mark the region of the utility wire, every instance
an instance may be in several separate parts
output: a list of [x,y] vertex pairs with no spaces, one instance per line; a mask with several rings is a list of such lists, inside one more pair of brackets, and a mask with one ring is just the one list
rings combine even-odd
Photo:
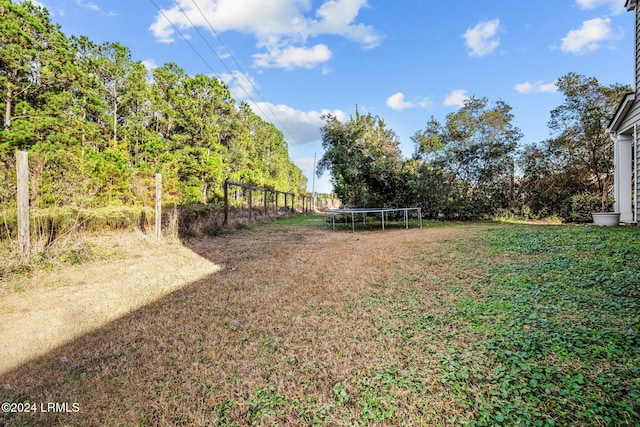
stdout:
[[[247,80],[253,89],[253,90],[265,104],[269,109],[273,116],[290,136],[294,139],[292,133],[280,119],[278,115],[273,110],[270,103],[267,102],[244,70],[228,47],[224,42],[207,17],[197,3],[196,0],[191,0],[196,8],[220,43],[225,49],[237,67],[247,78]],[[247,90],[243,88],[246,94],[250,97],[250,95]],[[211,47],[207,42],[207,45],[211,48]],[[258,104],[254,101],[253,101],[256,105]],[[222,61],[219,56],[217,57]],[[174,0],[175,4],[176,0]]]
[[170,23],[173,28],[180,36],[191,48],[196,54],[206,65],[216,76],[217,78],[221,80],[219,76],[208,62],[184,35],[176,25],[169,19],[161,8],[157,4],[154,0],[150,0],[166,20]]
[[[218,80],[223,81],[221,77],[206,60],[200,52],[192,45],[188,39],[160,8],[154,0],[150,0],[162,15],[171,25],[174,29],[181,37],[203,61],[206,65],[216,77]],[[198,33],[229,73],[232,74],[232,71],[227,66],[222,59],[211,46],[206,39],[194,24],[178,3],[174,0],[174,3],[180,11],[187,19],[193,28],[195,28]],[[263,115],[266,116],[265,112],[260,107],[252,98],[245,88],[241,86],[247,95],[254,103]]]
[[[197,4],[195,0],[192,1],[196,8],[202,16],[211,30],[215,35],[243,74],[247,76],[247,80],[253,89],[259,96],[269,110],[271,114],[284,130],[291,138],[294,143],[296,141],[292,133],[280,119],[271,107],[271,104],[267,102],[248,76],[244,71],[227,46],[223,41],[206,16]],[[225,62],[220,56],[184,10],[176,0],[172,1],[203,40],[207,46],[222,64],[232,77],[234,72],[229,68]],[[172,26],[181,37],[197,54],[220,81],[222,81],[222,79],[211,66],[175,25],[158,6],[154,0],[151,1],[163,16]],[[243,84],[239,84],[240,87],[264,117],[269,117],[259,104],[253,98],[251,94]]]

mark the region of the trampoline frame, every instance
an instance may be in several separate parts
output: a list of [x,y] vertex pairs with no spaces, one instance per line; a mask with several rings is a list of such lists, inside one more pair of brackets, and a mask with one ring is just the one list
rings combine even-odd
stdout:
[[408,230],[408,223],[409,211],[416,211],[419,224],[419,227],[422,228],[422,221],[421,208],[357,208],[335,209],[330,209],[325,212],[325,219],[324,223],[326,228],[329,223],[331,224],[333,230],[335,230],[335,219],[336,215],[345,215],[345,224],[349,213],[351,216],[352,228],[352,232],[355,232],[355,218],[357,214],[361,214],[363,217],[363,223],[366,224],[366,218],[367,214],[381,214],[382,222],[382,230],[385,231],[385,217],[388,213],[404,211],[405,226]]

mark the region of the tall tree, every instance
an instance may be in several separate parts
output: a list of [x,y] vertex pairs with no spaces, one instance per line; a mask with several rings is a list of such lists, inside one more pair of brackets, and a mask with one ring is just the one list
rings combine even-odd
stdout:
[[203,75],[185,76],[181,81],[181,91],[184,96],[183,102],[175,105],[181,125],[188,142],[182,148],[181,160],[183,164],[183,170],[187,173],[194,184],[199,182],[200,201],[206,204],[208,200],[210,187],[214,186],[219,187],[223,180],[223,159],[226,149],[219,141],[222,116],[232,114],[235,102],[226,86],[215,78],[208,77]]
[[602,195],[610,190],[613,183],[613,145],[606,131],[607,125],[624,95],[632,90],[629,86],[617,84],[606,86],[601,85],[596,78],[582,75],[573,72],[558,78],[556,85],[565,98],[564,103],[551,111],[551,118],[548,125],[554,136],[547,140],[526,149],[521,158],[521,163],[524,174],[523,182],[525,197],[533,209],[546,213],[559,213],[565,200],[572,195]]
[[433,118],[429,121],[425,130],[417,132],[413,138],[416,145],[416,156],[424,159],[430,166],[422,171],[429,177],[439,175],[446,180],[441,183],[449,189],[446,197],[456,200],[460,208],[456,216],[478,217],[493,214],[499,209],[509,207],[513,197],[513,189],[514,159],[518,142],[522,137],[522,133],[514,124],[510,106],[503,101],[498,101],[491,107],[487,98],[470,97],[458,111],[448,114],[444,125]]
[[402,160],[398,137],[393,130],[389,129],[382,118],[370,114],[362,115],[356,110],[356,114],[343,124],[337,117],[329,114],[322,117],[326,122],[321,129],[322,145],[325,151],[317,166],[318,176],[325,171],[331,171],[335,192],[345,205],[363,207],[392,205],[398,197],[399,174],[402,167]]
[[96,70],[100,59],[100,51],[98,46],[86,37],[81,37],[72,37],[70,42],[75,54],[75,59],[73,63],[76,69],[76,78],[70,90],[72,98],[70,116],[75,119],[77,132],[83,149],[87,145],[96,150],[100,149],[103,144],[99,128],[104,127],[103,115],[107,108],[105,99],[102,95],[103,87]]
[[133,62],[129,48],[118,43],[106,42],[99,46],[100,55],[98,61],[96,72],[102,84],[103,94],[107,108],[106,114],[110,117],[111,138],[114,148],[118,143],[118,129],[128,112],[126,107],[136,95],[136,89],[140,90],[140,83],[144,81],[144,76],[141,72],[142,67],[141,62]]
[[14,4],[8,0],[0,0],[0,34],[2,34],[0,45],[2,52],[0,56],[0,90],[4,102],[3,131],[0,137],[0,145],[13,147],[20,146],[25,147],[45,138],[44,132],[49,126],[54,114],[60,114],[60,110],[54,109],[62,102],[59,95],[63,95],[72,78],[66,66],[72,62],[71,52],[66,37],[60,32],[59,28],[51,23],[47,10],[28,2]]
[[572,168],[582,182],[585,189],[594,188],[601,195],[607,185],[612,185],[613,161],[613,145],[606,131],[607,125],[624,95],[632,90],[628,86],[616,84],[609,86],[600,85],[597,78],[570,73],[557,79],[556,85],[565,97],[565,103],[552,110],[549,128],[559,136],[549,141],[551,150],[556,150],[556,155],[563,157],[565,168]]

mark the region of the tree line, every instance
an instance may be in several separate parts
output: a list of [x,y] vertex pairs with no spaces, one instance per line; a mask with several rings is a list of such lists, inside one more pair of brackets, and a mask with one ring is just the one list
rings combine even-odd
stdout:
[[142,204],[152,201],[154,173],[163,173],[167,201],[184,203],[199,202],[206,203],[222,197],[222,184],[226,179],[267,187],[286,192],[304,192],[307,179],[289,157],[288,147],[283,135],[275,126],[257,116],[246,102],[237,103],[224,83],[216,78],[199,74],[192,77],[174,62],[149,71],[141,61],[134,60],[128,47],[112,42],[97,44],[85,37],[68,37],[51,21],[47,10],[29,2],[13,3],[9,0],[0,0],[0,94],[4,123],[0,131],[0,207],[15,201],[15,150],[29,149],[32,186],[31,201],[34,206],[45,207],[65,205],[88,207],[115,204]]
[[613,183],[613,145],[605,129],[623,96],[632,90],[629,86],[617,84],[603,86],[594,78],[571,72],[557,79],[556,84],[565,101],[550,112],[549,128],[552,136],[545,141],[523,146],[519,143],[524,135],[515,124],[511,107],[504,101],[490,102],[486,97],[470,97],[459,110],[447,115],[443,123],[433,117],[412,138],[415,148],[413,155],[406,160],[401,154],[398,137],[379,116],[356,113],[344,123],[330,115],[324,116],[325,123],[321,130],[324,154],[318,164],[317,174],[330,170],[336,194],[346,206],[359,207],[388,206],[420,206],[427,218],[476,219],[499,216],[542,217],[557,216],[576,221],[576,211],[598,209],[604,195],[610,193]]
[[[50,19],[47,10],[29,2],[13,3],[9,0],[0,0],[0,97],[4,117],[0,135],[0,206],[11,206],[15,201],[15,150],[29,149],[31,166],[31,204],[37,207],[68,205],[87,207],[120,204],[152,204],[154,173],[163,173],[167,201],[206,203],[222,197],[221,185],[225,179],[286,191],[304,191],[307,179],[291,160],[284,136],[276,127],[257,116],[246,103],[236,103],[226,85],[214,77],[188,74],[174,62],[149,71],[140,61],[133,60],[128,47],[112,42],[97,44],[85,37],[68,37]],[[379,116],[357,112],[345,123],[328,114],[321,130],[324,152],[316,172],[331,171],[335,192],[345,206],[421,206],[427,216],[466,219],[489,217],[505,213],[527,216],[567,216],[567,207],[577,198],[599,198],[613,186],[612,146],[605,129],[622,96],[632,89],[625,85],[602,86],[597,79],[570,72],[555,82],[565,101],[549,113],[550,138],[538,143],[521,146],[522,132],[515,125],[511,108],[506,102],[473,96],[442,122],[433,117],[412,138],[416,150],[409,159],[402,156],[397,135]]]

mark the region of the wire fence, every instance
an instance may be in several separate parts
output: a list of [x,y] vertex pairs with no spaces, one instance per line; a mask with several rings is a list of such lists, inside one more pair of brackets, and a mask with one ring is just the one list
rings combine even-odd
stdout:
[[[151,199],[146,203],[130,206],[80,207],[71,205],[43,208],[29,205],[30,185],[39,185],[30,181],[27,152],[18,151],[16,155],[16,186],[17,202],[12,206],[0,206],[0,241],[10,241],[16,250],[27,257],[32,253],[41,252],[62,236],[82,231],[100,231],[117,229],[138,228],[159,238],[164,235],[187,236],[215,235],[226,228],[239,228],[258,221],[265,221],[284,215],[319,212],[339,206],[339,201],[333,197],[317,196],[306,193],[289,192],[237,182],[225,181],[223,185],[224,196],[222,201],[192,204],[164,203],[162,174],[155,174],[155,205]],[[154,192],[150,186],[149,193]]]

